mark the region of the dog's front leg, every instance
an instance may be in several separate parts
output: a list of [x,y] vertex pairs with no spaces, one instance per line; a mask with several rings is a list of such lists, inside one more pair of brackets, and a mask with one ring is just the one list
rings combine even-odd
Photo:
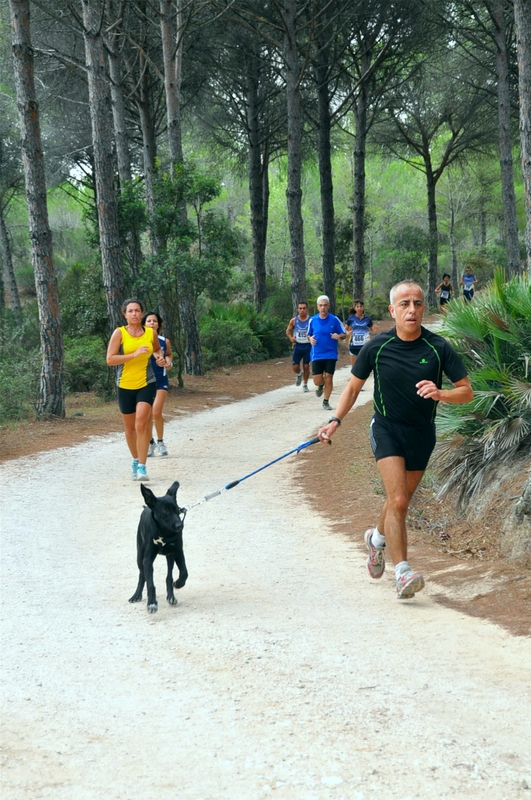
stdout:
[[182,588],[185,584],[188,577],[188,573],[185,561],[184,553],[181,545],[180,551],[176,554],[175,559],[179,572],[179,578],[172,585],[176,588]]
[[135,603],[141,601],[143,590],[145,583],[144,568],[143,564],[144,556],[144,543],[140,529],[137,535],[137,565],[139,572],[139,578],[136,590],[132,597],[128,598],[130,603]]
[[156,590],[153,577],[154,573],[153,567],[153,563],[156,556],[156,552],[152,552],[151,549],[145,554],[143,566],[144,566],[144,573],[147,590],[147,609],[149,613],[154,613],[158,611],[158,605],[156,597]]
[[167,555],[167,576],[166,580],[167,594],[167,600],[170,605],[177,605],[177,600],[174,595],[173,588],[172,576],[173,572],[173,568],[175,561],[173,555]]

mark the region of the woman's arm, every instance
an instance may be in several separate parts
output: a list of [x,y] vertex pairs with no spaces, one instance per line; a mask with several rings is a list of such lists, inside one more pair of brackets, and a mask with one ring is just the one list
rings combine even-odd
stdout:
[[166,352],[166,368],[171,368],[173,365],[172,353],[170,340],[166,338],[165,340]]

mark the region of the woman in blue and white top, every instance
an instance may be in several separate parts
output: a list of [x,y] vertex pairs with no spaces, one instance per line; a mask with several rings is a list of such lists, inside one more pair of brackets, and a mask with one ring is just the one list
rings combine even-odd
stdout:
[[349,315],[344,326],[349,334],[349,350],[351,365],[353,366],[360,351],[362,346],[370,339],[371,333],[376,332],[377,328],[374,324],[370,316],[365,315],[363,301],[356,300],[353,306],[349,311]]
[[168,451],[163,440],[164,425],[163,408],[169,389],[167,370],[173,366],[170,340],[161,335],[163,320],[157,312],[147,311],[142,318],[142,325],[152,328],[157,335],[161,350],[164,356],[164,362],[160,365],[153,363],[153,371],[155,375],[157,391],[153,405],[153,420],[157,436],[157,443],[152,437],[149,445],[148,456],[154,456],[155,452],[162,456],[168,455]]

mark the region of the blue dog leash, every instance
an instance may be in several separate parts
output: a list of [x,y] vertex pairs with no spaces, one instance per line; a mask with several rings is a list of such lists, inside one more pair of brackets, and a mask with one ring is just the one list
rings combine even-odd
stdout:
[[233,488],[245,480],[292,454],[301,452],[304,449],[320,441],[318,437],[314,437],[292,449],[280,456],[237,480],[231,482],[216,491],[206,495],[182,509],[186,513],[194,507],[210,500]]

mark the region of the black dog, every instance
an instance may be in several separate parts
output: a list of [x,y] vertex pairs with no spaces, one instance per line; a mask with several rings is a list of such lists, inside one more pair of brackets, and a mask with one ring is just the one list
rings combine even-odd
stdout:
[[[144,584],[147,583],[147,610],[151,613],[157,612],[158,606],[153,576],[153,564],[158,553],[166,556],[168,568],[166,582],[168,603],[175,606],[177,602],[172,588],[181,588],[185,585],[188,575],[183,550],[182,531],[186,512],[177,505],[176,496],[179,484],[176,480],[163,497],[156,497],[150,489],[142,483],[141,490],[147,506],[142,510],[137,533],[137,562],[139,570],[139,579],[137,588],[134,594],[128,601],[132,603],[141,601]],[[174,583],[172,576],[174,562],[179,570],[179,578]]]

